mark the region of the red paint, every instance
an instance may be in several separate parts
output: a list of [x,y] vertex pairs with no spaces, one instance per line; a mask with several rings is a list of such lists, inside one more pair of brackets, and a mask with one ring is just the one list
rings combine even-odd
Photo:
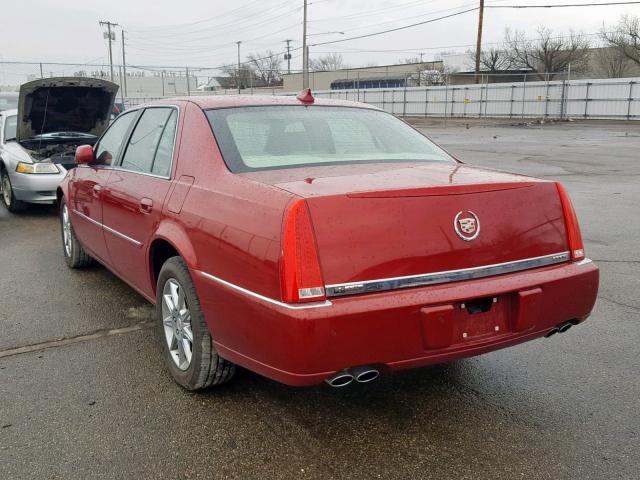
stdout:
[[92,146],[88,145],[81,145],[76,148],[75,156],[75,160],[77,164],[91,164],[94,160],[94,154]]
[[[72,214],[73,228],[86,249],[153,303],[155,296],[153,253],[159,242],[170,244],[187,262],[218,351],[223,357],[276,380],[293,385],[315,385],[334,372],[357,365],[375,364],[388,371],[463,358],[540,337],[561,322],[585,320],[593,307],[598,287],[598,267],[574,262],[470,281],[330,299],[329,307],[292,309],[279,302],[297,302],[296,289],[481,266],[557,253],[578,248],[577,220],[568,200],[556,183],[459,164],[392,164],[340,165],[231,174],[225,165],[202,109],[254,105],[299,105],[302,100],[291,97],[246,98],[220,97],[170,101],[181,109],[171,177],[167,179],[93,165],[74,168],[60,187],[70,206],[92,219],[94,223]],[[474,211],[481,223],[481,234],[472,242],[465,242],[454,233],[453,220],[458,211]],[[250,295],[201,274],[205,272],[257,295]],[[314,104],[354,106],[350,103],[317,99]],[[485,311],[466,307],[481,305],[488,299],[498,299]],[[99,228],[96,221],[136,242]]]

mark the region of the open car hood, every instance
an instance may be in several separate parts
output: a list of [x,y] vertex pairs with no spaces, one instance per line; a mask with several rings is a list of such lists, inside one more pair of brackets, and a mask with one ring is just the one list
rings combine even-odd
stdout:
[[55,77],[36,80],[24,84],[20,87],[18,107],[17,140],[20,142],[41,134],[60,132],[80,132],[98,136],[108,127],[115,97],[119,87],[114,83],[99,79],[79,77]]

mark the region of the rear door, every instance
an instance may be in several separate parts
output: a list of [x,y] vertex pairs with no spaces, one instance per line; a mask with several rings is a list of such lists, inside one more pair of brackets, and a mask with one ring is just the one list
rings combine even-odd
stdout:
[[132,124],[137,115],[137,111],[131,111],[118,117],[103,135],[94,147],[96,161],[90,165],[80,165],[74,169],[69,186],[71,193],[71,206],[73,217],[73,225],[75,234],[86,248],[101,261],[108,263],[108,256],[102,226],[103,217],[102,210],[102,196],[108,179],[111,173],[111,166],[118,160],[123,145]]
[[111,172],[104,195],[103,216],[106,243],[113,267],[119,274],[140,291],[153,297],[154,290],[150,283],[147,258],[148,246],[153,233],[159,223],[165,198],[169,189],[178,117],[178,109],[174,107],[148,107],[142,112],[135,126],[119,163]]

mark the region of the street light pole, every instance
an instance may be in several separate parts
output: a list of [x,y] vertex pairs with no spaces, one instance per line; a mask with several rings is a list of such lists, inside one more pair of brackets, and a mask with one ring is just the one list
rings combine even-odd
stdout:
[[239,95],[241,92],[240,72],[241,64],[240,46],[242,42],[237,40],[237,90]]
[[309,88],[309,74],[308,70],[309,66],[308,50],[307,43],[307,0],[304,0],[303,13],[303,40],[302,44],[303,54],[303,89]]

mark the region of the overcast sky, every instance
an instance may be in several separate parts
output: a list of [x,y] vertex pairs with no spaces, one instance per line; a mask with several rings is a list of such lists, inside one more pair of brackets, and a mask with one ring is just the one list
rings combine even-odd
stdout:
[[[145,65],[217,66],[236,61],[236,40],[242,40],[242,58],[249,52],[280,51],[284,49],[284,39],[291,38],[293,48],[301,46],[302,28],[302,0],[236,0],[232,2],[213,0],[2,0],[0,7],[0,60],[15,61],[94,63],[107,61],[107,49],[98,20],[110,20],[123,26],[126,33],[127,63]],[[330,31],[343,31],[345,35],[335,34],[310,36],[310,43],[342,39],[405,25],[457,12],[477,6],[479,0],[309,0],[309,34],[319,34]],[[478,12],[475,11],[441,21],[375,37],[321,46],[311,46],[311,57],[330,52],[340,52],[348,65],[357,66],[372,63],[383,65],[424,52],[426,60],[444,50],[464,51],[475,42]],[[531,37],[541,24],[561,34],[573,29],[589,34],[597,32],[603,23],[614,24],[623,13],[640,14],[640,5],[515,10],[487,9],[485,15],[484,41],[488,44],[502,40],[506,27],[525,30]],[[550,4],[576,3],[576,0],[487,0],[487,5]],[[120,29],[114,50],[114,61],[121,58]],[[301,68],[300,50],[294,52],[293,69]],[[12,67],[0,64],[0,74],[11,75]]]

